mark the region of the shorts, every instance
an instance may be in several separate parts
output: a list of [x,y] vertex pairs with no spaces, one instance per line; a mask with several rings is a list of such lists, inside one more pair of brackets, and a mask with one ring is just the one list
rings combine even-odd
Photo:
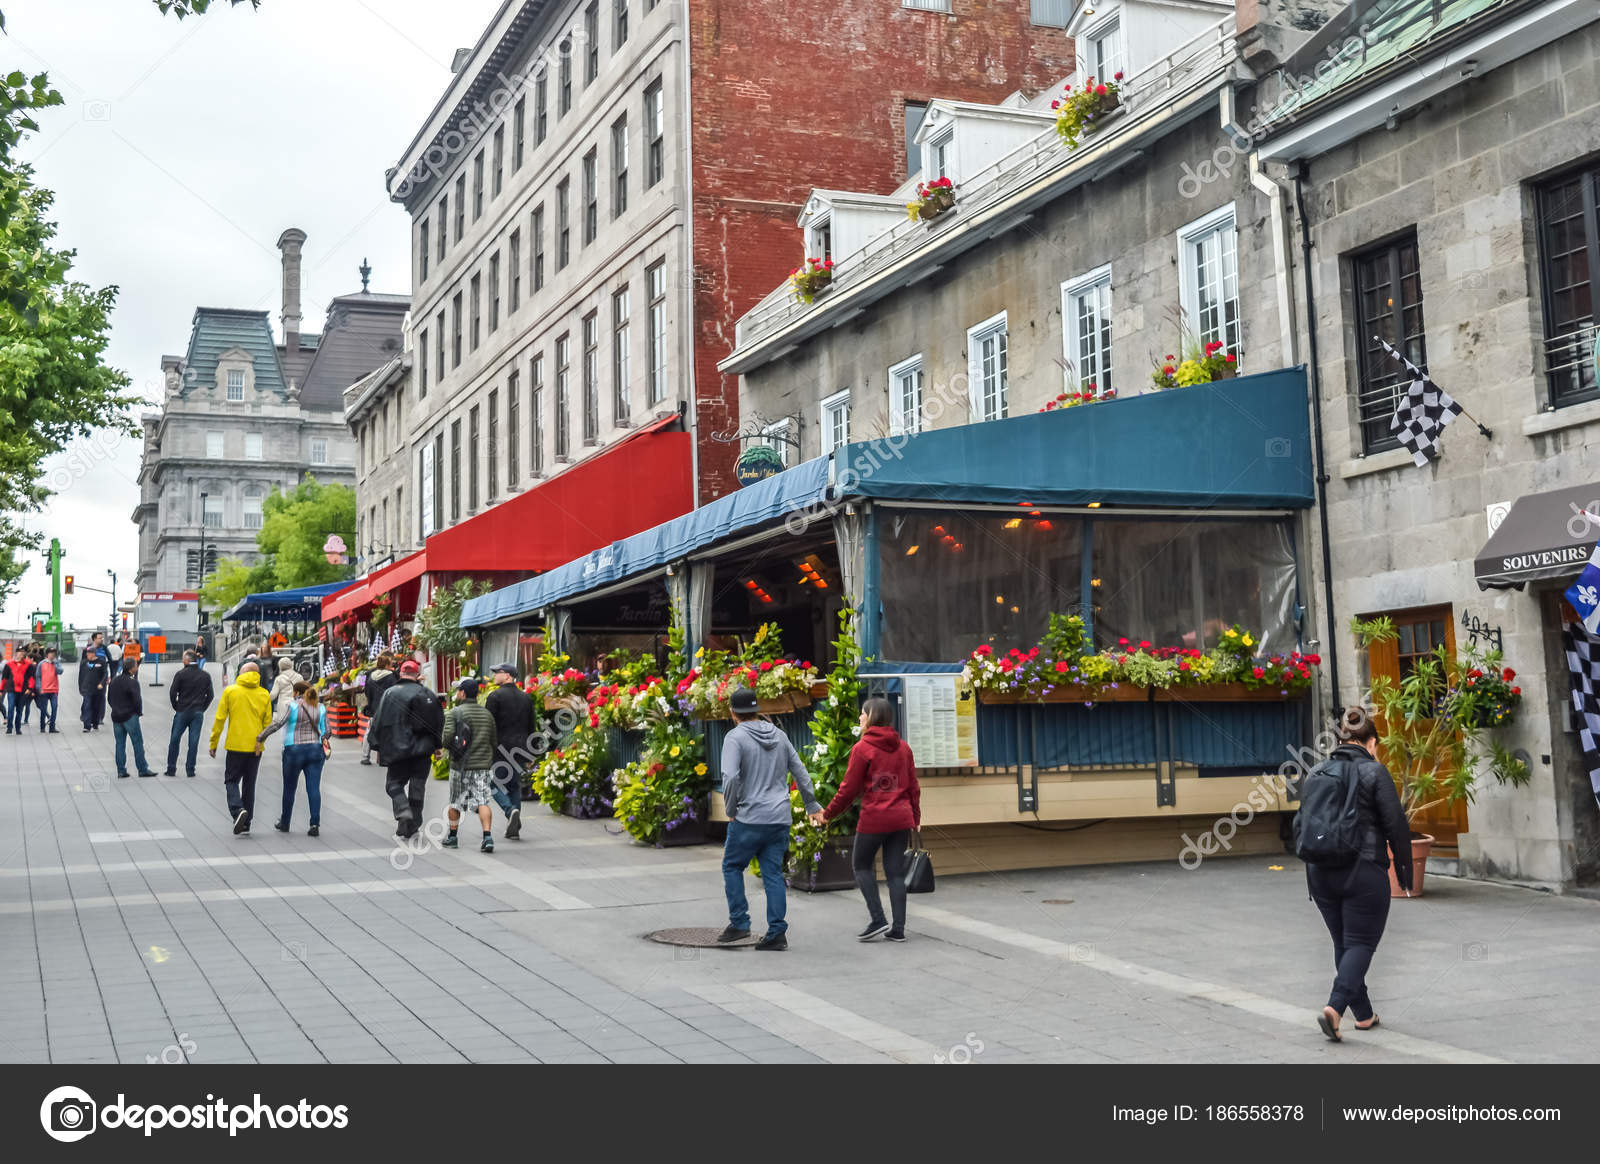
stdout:
[[492,771],[488,770],[453,770],[450,777],[450,806],[462,812],[474,811],[481,806],[491,805],[493,801]]

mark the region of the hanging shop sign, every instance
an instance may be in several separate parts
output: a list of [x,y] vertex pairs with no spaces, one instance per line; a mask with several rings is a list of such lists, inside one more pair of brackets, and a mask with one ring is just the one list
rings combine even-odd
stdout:
[[736,478],[741,486],[749,485],[773,476],[783,471],[785,466],[780,452],[769,445],[757,444],[748,447],[742,451],[736,462]]

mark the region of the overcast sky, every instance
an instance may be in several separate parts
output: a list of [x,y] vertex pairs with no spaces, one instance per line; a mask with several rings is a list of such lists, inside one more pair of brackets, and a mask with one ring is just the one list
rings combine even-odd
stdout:
[[[162,16],[150,0],[3,0],[7,34],[0,37],[0,70],[47,71],[66,104],[45,114],[21,153],[36,166],[36,181],[57,193],[58,244],[77,250],[73,279],[120,288],[108,360],[131,375],[135,390],[156,402],[162,393],[161,355],[184,353],[196,305],[269,310],[277,332],[281,302],[277,237],[289,225],[305,230],[303,328],[318,329],[331,298],[360,288],[358,269],[364,256],[373,267],[372,290],[409,293],[407,215],[386,196],[384,177],[444,90],[454,49],[475,44],[501,0],[264,0],[258,11],[217,2],[211,15],[183,20]],[[60,492],[49,513],[28,524],[63,541],[66,571],[84,585],[109,589],[108,568],[117,571],[119,598],[135,599],[138,440],[79,441],[73,461],[52,461],[45,481]],[[24,627],[31,610],[49,610],[50,582],[39,557],[0,614],[0,630]],[[111,598],[86,592],[63,599],[63,619],[81,626],[105,622]]]

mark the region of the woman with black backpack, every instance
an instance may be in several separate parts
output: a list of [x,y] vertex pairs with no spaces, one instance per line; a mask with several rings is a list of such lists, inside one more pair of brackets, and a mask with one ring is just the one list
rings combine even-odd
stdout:
[[[1342,1041],[1338,1028],[1346,1008],[1352,1012],[1357,1030],[1367,1030],[1379,1026],[1364,980],[1384,930],[1391,899],[1388,871],[1392,851],[1396,881],[1408,896],[1412,883],[1410,829],[1391,774],[1377,758],[1377,731],[1369,713],[1359,706],[1345,710],[1336,728],[1342,744],[1306,778],[1296,825],[1296,849],[1306,861],[1308,887],[1334,942],[1336,975],[1328,1002],[1317,1016],[1318,1025],[1329,1041]],[[1337,804],[1353,812],[1346,841],[1332,840],[1348,827],[1331,812],[1316,818],[1312,804]],[[1318,792],[1313,782],[1335,781]]]

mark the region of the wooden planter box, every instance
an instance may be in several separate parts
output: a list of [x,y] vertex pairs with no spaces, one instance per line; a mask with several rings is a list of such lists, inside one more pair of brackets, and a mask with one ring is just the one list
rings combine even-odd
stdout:
[[1225,363],[1214,378],[1213,382],[1232,379],[1237,375],[1237,361],[1233,363]]
[[955,211],[955,199],[953,191],[949,191],[944,194],[933,198],[924,203],[918,212],[918,220],[931,227]]
[[1250,688],[1241,683],[1220,683],[1201,686],[1184,686],[1167,689],[1138,687],[1124,683],[1118,687],[1097,690],[1074,686],[1057,687],[1042,695],[978,692],[979,703],[994,704],[1079,703],[1088,702],[1179,702],[1186,703],[1209,702],[1284,702],[1301,698],[1308,689],[1291,690],[1287,696],[1278,687]]
[[1279,687],[1251,688],[1241,683],[1223,683],[1192,687],[1179,687],[1155,690],[1154,697],[1157,702],[1285,702],[1303,697],[1308,688],[1291,689],[1286,696]]
[[698,807],[698,818],[669,831],[665,829],[653,847],[660,849],[704,844],[708,842],[707,822],[708,810],[706,805],[702,804]]
[[609,809],[600,809],[596,811],[586,811],[578,805],[579,797],[569,797],[567,802],[561,811],[563,815],[579,820],[602,819],[610,817],[611,813]]
[[809,873],[792,870],[785,875],[785,882],[788,887],[803,892],[824,892],[856,888],[850,847],[846,844],[827,847],[820,851],[821,861],[812,863]]
[[1148,689],[1123,684],[1115,688],[1097,689],[1074,685],[1058,686],[1043,694],[987,692],[977,692],[978,702],[988,704],[1076,703],[1093,702],[1146,702],[1149,697]]
[[[791,692],[777,698],[758,700],[759,710],[762,714],[775,715],[804,710],[812,705],[812,694],[804,692]],[[731,713],[724,708],[715,713],[699,717],[704,721],[731,719]]]

